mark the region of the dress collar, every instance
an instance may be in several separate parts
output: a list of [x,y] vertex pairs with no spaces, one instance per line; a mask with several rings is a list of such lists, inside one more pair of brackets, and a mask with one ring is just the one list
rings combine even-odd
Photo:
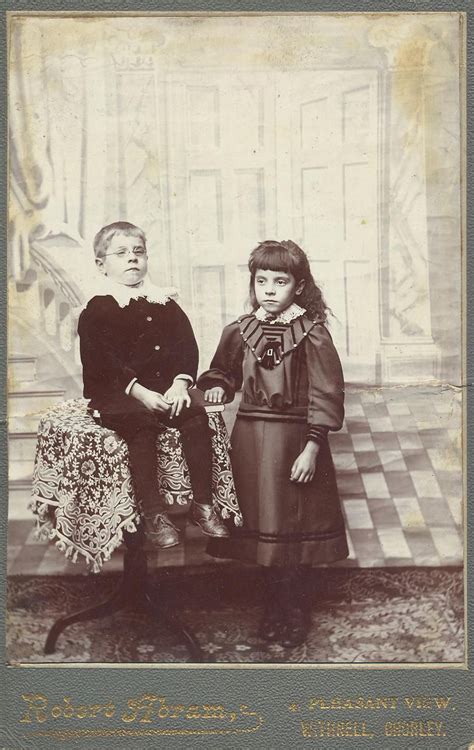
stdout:
[[[312,320],[303,314],[294,314],[293,318],[284,329],[281,338],[281,345],[278,345],[279,352],[275,359],[274,364],[279,365],[285,357],[294,351],[306,338],[314,326],[324,321],[317,318]],[[255,313],[238,318],[239,331],[245,346],[252,352],[258,363],[263,362],[270,343],[275,347],[275,342],[268,339],[261,321]],[[287,312],[288,308],[274,321],[279,321],[282,315]],[[304,312],[303,308],[298,308]]]
[[306,310],[297,304],[293,302],[291,305],[281,312],[274,318],[269,317],[269,314],[260,306],[254,314],[259,321],[271,324],[281,323],[288,324],[297,318],[305,314]]

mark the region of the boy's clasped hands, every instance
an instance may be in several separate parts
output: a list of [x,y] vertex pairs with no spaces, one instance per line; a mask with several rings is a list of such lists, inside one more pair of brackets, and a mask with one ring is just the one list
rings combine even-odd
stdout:
[[170,419],[180,414],[184,407],[189,407],[191,403],[191,399],[188,390],[187,380],[176,380],[164,394],[151,390],[135,382],[130,393],[136,398],[149,410],[153,412],[165,413],[169,413]]

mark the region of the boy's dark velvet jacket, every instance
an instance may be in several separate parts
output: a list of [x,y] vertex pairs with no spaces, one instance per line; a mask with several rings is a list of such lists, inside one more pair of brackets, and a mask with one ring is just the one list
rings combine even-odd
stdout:
[[93,297],[82,312],[78,324],[81,358],[83,366],[84,397],[91,399],[90,406],[103,411],[120,409],[120,404],[130,399],[126,394],[126,388],[135,377],[141,385],[163,394],[171,385],[176,375],[184,374],[196,379],[198,360],[198,348],[191,325],[186,315],[176,302],[169,300],[164,304],[150,302],[144,298],[132,299],[128,305],[121,307],[111,295]]

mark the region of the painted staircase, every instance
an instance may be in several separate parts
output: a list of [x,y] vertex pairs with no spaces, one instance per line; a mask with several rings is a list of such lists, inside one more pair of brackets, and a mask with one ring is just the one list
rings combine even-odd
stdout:
[[31,497],[31,482],[36,448],[37,430],[42,415],[53,406],[67,398],[75,398],[81,395],[80,379],[65,368],[55,352],[54,343],[46,348],[39,331],[34,325],[27,328],[19,324],[15,314],[13,310],[9,322],[10,332],[10,354],[8,358],[8,471],[9,513],[9,520],[34,519],[28,507]]
[[31,497],[31,482],[36,446],[37,429],[42,413],[65,398],[66,389],[46,385],[37,381],[37,357],[15,353],[8,358],[9,385],[8,390],[8,472],[9,507],[9,519],[17,519],[33,518],[27,507]]
[[79,270],[86,268],[83,248],[63,235],[30,245],[24,268],[18,270],[8,281],[8,328],[9,346],[8,369],[8,459],[9,519],[34,519],[28,507],[31,497],[31,483],[36,446],[37,430],[42,414],[63,399],[80,397],[82,390],[81,370],[77,334],[77,315],[83,296],[74,279],[80,276]]

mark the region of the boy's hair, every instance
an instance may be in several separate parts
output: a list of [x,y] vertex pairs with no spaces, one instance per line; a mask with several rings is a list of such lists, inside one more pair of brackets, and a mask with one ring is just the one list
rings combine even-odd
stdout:
[[142,229],[131,223],[123,221],[118,221],[105,226],[99,230],[94,239],[93,246],[96,259],[104,256],[109,246],[112,239],[116,234],[132,235],[139,237],[143,242],[146,249],[146,237]]
[[305,308],[311,318],[316,317],[324,322],[327,320],[328,309],[321,290],[316,284],[312,275],[308,259],[305,253],[297,244],[290,240],[280,241],[268,240],[259,244],[251,253],[248,264],[251,276],[249,289],[250,301],[253,310],[258,309],[254,286],[255,275],[258,270],[280,271],[291,274],[297,282],[305,281],[303,290],[298,299],[298,303]]

